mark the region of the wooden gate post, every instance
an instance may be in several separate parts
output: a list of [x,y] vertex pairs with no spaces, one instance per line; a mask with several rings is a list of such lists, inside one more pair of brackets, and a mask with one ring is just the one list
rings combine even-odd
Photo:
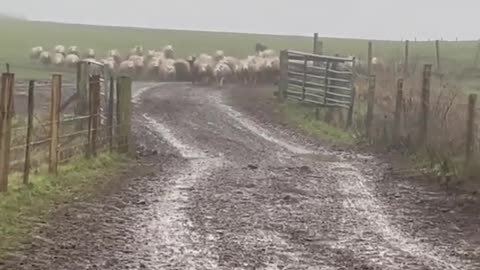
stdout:
[[356,94],[356,90],[355,86],[352,86],[352,96],[351,103],[348,110],[348,114],[347,118],[346,129],[348,129],[352,126],[353,122],[353,118],[355,102]]
[[26,143],[25,154],[24,167],[23,178],[23,182],[26,186],[29,182],[30,166],[31,139],[32,139],[34,110],[34,93],[35,81],[31,80],[29,83],[28,96],[28,109],[27,128]]
[[130,151],[132,146],[130,141],[131,125],[131,94],[132,82],[129,77],[121,76],[117,81],[117,100],[118,104],[117,117],[118,133],[119,151],[124,153]]
[[14,96],[13,92],[14,86],[14,74],[10,73],[5,73],[1,76],[0,99],[0,192],[6,192],[8,189],[8,181],[9,171],[10,155],[11,127],[11,119],[13,116],[13,108]]
[[107,133],[109,146],[109,150],[112,151],[114,147],[114,142],[113,138],[114,134],[114,103],[115,85],[115,81],[113,76],[111,76],[110,79],[108,105],[107,127],[108,132]]
[[99,119],[100,107],[100,75],[95,75],[90,78],[89,83],[89,119],[88,124],[89,122],[88,133],[88,139],[87,158],[92,156],[96,156],[97,150],[97,140]]
[[[88,86],[89,82],[88,65],[86,62],[79,62],[77,66],[77,80],[76,84],[77,97],[78,97],[76,106],[75,107],[75,116],[86,116],[88,112]],[[84,130],[87,126],[87,121],[81,119],[78,123],[77,130],[79,131]]]
[[470,94],[468,100],[468,106],[467,125],[466,148],[466,167],[469,168],[471,164],[474,155],[475,135],[475,111],[477,98],[477,94]]
[[394,144],[398,143],[400,136],[401,113],[402,109],[403,101],[403,80],[404,79],[400,78],[397,81],[397,91],[395,108],[394,119],[392,135],[392,140]]
[[318,41],[318,33],[314,33],[313,46],[313,54],[317,54],[317,53],[318,47],[317,49]]
[[375,94],[376,80],[376,76],[372,74],[369,78],[369,84],[368,82],[369,87],[368,92],[367,107],[366,122],[366,132],[367,138],[371,138],[371,132],[373,121],[374,112]]
[[428,129],[429,116],[430,102],[430,91],[431,71],[433,65],[429,64],[424,65],[422,85],[421,104],[420,126],[419,135],[419,144],[421,145],[427,143]]
[[284,50],[280,52],[280,74],[279,91],[278,95],[281,102],[282,101],[287,97],[288,77],[288,51]]
[[61,100],[62,80],[62,75],[56,74],[52,76],[51,102],[50,119],[50,137],[49,160],[49,173],[52,174],[57,175],[58,171],[58,155],[59,139],[60,117]]

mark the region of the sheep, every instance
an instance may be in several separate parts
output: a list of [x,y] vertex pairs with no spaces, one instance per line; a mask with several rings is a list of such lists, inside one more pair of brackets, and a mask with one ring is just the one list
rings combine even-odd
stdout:
[[45,65],[47,65],[51,63],[51,56],[50,52],[44,51],[40,54],[40,62]]
[[176,73],[176,80],[179,81],[187,81],[191,79],[191,71],[189,62],[183,59],[177,59],[176,61],[175,59],[174,65]]
[[65,55],[66,49],[65,51],[65,46],[61,45],[56,45],[54,49],[55,54],[56,53],[59,53]]
[[39,59],[40,57],[40,55],[43,51],[43,47],[39,46],[35,47],[34,47],[31,49],[30,56],[31,59]]
[[64,60],[65,58],[63,54],[59,53],[55,53],[52,58],[51,62],[55,65],[58,66],[62,66],[64,64]]
[[266,77],[268,81],[276,81],[279,79],[280,71],[280,61],[278,57],[274,57],[276,58],[272,58],[266,59],[265,67],[266,73]]
[[70,68],[75,68],[80,60],[79,56],[75,54],[68,54],[65,58],[65,64]]
[[120,75],[122,75],[133,76],[135,73],[135,65],[133,61],[131,60],[126,60],[122,62],[121,62],[118,70]]
[[144,50],[143,46],[137,45],[135,46],[130,51],[130,55],[144,56],[143,55]]
[[116,49],[112,49],[107,52],[107,57],[112,57],[114,59],[116,67],[117,66],[119,66],[122,61],[122,58],[119,51]]
[[104,64],[104,65],[107,70],[112,73],[116,68],[116,62],[114,58],[110,56],[100,61]]
[[72,45],[74,46],[70,46],[67,51],[68,56],[69,55],[73,55],[71,54],[79,56],[79,51],[78,46]]
[[217,50],[215,53],[214,59],[217,63],[218,62],[224,59],[225,55],[224,56],[224,51],[220,50]]
[[207,54],[200,54],[198,58],[196,58],[193,64],[191,69],[192,77],[192,81],[193,83],[200,82],[204,82],[209,83],[212,78],[213,80],[213,61],[214,63],[213,57]]
[[271,49],[267,49],[267,50],[262,51],[258,53],[259,56],[263,58],[272,58],[276,56],[276,55],[275,51]]
[[90,58],[95,59],[96,53],[95,55],[95,50],[91,48],[89,48],[85,54],[85,58]]
[[264,51],[268,49],[269,48],[261,43],[256,43],[255,47],[255,51],[258,55],[258,53]]
[[163,50],[164,57],[167,59],[174,59],[174,50],[172,46],[173,45],[168,45],[164,47]]
[[175,80],[176,76],[176,72],[174,64],[175,61],[172,59],[164,59],[166,60],[162,61],[159,67],[159,75],[162,80],[167,81],[171,81]]
[[232,71],[233,75],[233,79],[235,79],[237,77],[241,63],[240,60],[239,60],[236,58],[228,56],[227,56],[220,62],[222,62],[228,65]]
[[133,55],[132,54],[129,58],[129,60],[133,62],[134,66],[134,67],[136,74],[140,74],[143,70],[145,65],[145,61],[143,56]]
[[224,81],[229,79],[232,77],[233,73],[230,67],[224,62],[221,62],[217,64],[214,69],[213,72],[214,77],[219,87],[222,87],[224,83]]
[[146,77],[149,79],[155,79],[159,77],[159,73],[160,71],[159,69],[162,62],[161,58],[156,57],[151,58],[146,65]]
[[240,61],[240,64],[237,71],[237,77],[245,84],[243,85],[247,85],[249,80],[250,76],[248,61],[245,59]]

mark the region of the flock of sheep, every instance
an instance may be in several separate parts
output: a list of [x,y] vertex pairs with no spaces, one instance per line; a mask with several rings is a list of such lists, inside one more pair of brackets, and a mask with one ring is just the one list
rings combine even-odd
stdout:
[[[222,51],[217,51],[212,55],[203,53],[197,56],[191,56],[187,59],[175,58],[174,48],[170,45],[165,46],[162,50],[144,50],[143,46],[136,45],[123,57],[117,49],[108,50],[106,57],[100,60],[109,72],[116,75],[126,75],[138,79],[165,81],[191,81],[195,83],[211,83],[215,82],[221,87],[225,81],[235,81],[254,85],[258,82],[273,82],[277,80],[280,72],[280,61],[274,50],[265,49],[243,59],[228,56]],[[66,47],[62,45],[58,45],[53,48],[53,52],[46,51],[41,47],[35,47],[31,49],[30,58],[34,60],[38,60],[41,64],[74,69],[82,59],[96,59],[95,49],[87,49],[82,55],[77,46]]]

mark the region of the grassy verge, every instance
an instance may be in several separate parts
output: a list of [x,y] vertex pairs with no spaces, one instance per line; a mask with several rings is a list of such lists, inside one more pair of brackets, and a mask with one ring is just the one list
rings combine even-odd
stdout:
[[287,121],[290,124],[304,131],[310,136],[314,137],[331,144],[342,145],[353,145],[356,141],[354,135],[340,128],[328,124],[320,120],[315,120],[315,113],[313,108],[305,106],[295,102],[286,102],[278,105],[280,111]]
[[31,177],[31,185],[27,187],[21,184],[20,175],[12,175],[10,189],[7,193],[0,194],[0,258],[4,257],[8,251],[14,250],[20,247],[22,243],[28,241],[36,223],[46,222],[49,213],[56,203],[70,200],[76,197],[85,197],[92,196],[101,183],[100,180],[110,175],[124,162],[123,158],[117,155],[103,154],[92,160],[77,160],[59,168],[59,175],[55,177],[40,173]]

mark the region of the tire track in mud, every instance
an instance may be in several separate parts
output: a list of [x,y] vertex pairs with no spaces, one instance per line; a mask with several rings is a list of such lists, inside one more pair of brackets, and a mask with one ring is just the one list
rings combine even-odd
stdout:
[[[214,242],[211,235],[208,240],[192,231],[192,223],[185,211],[189,206],[189,193],[195,185],[196,181],[200,181],[217,169],[225,165],[222,157],[210,157],[200,150],[177,139],[173,132],[167,127],[146,114],[143,114],[143,125],[154,134],[164,139],[180,153],[181,157],[187,160],[187,166],[179,173],[172,176],[168,186],[163,188],[163,194],[149,208],[144,215],[148,217],[139,224],[139,237],[151,240],[144,244],[140,245],[139,249],[149,254],[149,260],[143,264],[150,269],[163,269],[167,268],[184,269],[217,269],[217,256],[206,242]],[[144,92],[156,87],[148,87]],[[160,188],[152,185],[153,189]],[[137,92],[139,96],[143,92]]]
[[[465,268],[467,262],[447,255],[449,247],[434,247],[426,243],[421,243],[410,237],[404,232],[392,225],[375,196],[374,191],[369,185],[368,180],[359,170],[346,161],[342,162],[337,161],[324,163],[325,167],[332,179],[337,179],[339,190],[344,198],[343,206],[350,215],[349,219],[363,219],[365,224],[354,222],[355,226],[349,226],[341,225],[347,232],[334,247],[340,249],[350,249],[361,258],[390,269],[397,269],[401,267],[419,267],[426,266],[432,269],[447,269],[451,270],[462,269],[475,269],[473,268]],[[278,145],[290,152],[297,154],[310,154],[315,153],[299,145],[278,138],[222,101],[221,95],[214,95],[210,98],[218,107],[222,111],[249,131],[270,142]],[[377,243],[369,243],[368,234],[377,236]],[[408,263],[398,261],[403,257]],[[419,262],[411,262],[412,259]],[[363,230],[357,227],[364,227]]]

